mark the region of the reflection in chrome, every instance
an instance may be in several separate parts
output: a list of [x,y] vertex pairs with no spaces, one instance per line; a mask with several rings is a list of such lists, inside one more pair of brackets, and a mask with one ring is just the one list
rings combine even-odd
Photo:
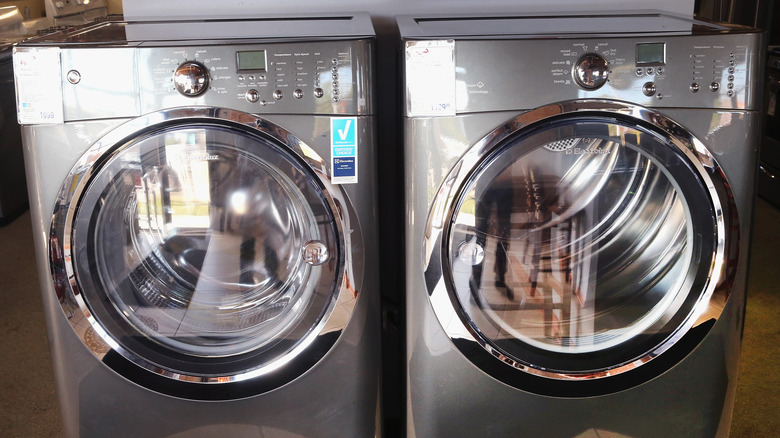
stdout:
[[328,260],[329,256],[328,250],[326,245],[319,241],[310,241],[305,244],[303,250],[303,260],[307,263],[311,265],[319,265],[323,263]]
[[[64,183],[52,224],[51,245],[64,254],[51,263],[69,278],[62,303],[75,303],[81,309],[71,323],[86,319],[110,347],[129,360],[160,375],[187,382],[221,383],[247,379],[272,372],[305,351],[308,345],[327,334],[316,354],[323,355],[347,322],[343,317],[330,321],[336,305],[350,312],[355,303],[350,237],[342,231],[358,228],[349,218],[353,213],[340,187],[330,184],[325,161],[291,134],[248,114],[216,108],[184,108],[154,113],[121,126],[87,152]],[[252,361],[247,367],[223,374],[199,371],[201,364],[233,357]],[[178,359],[150,360],[142,352],[159,348],[182,355]],[[106,352],[93,351],[101,359]]]
[[[471,148],[450,173],[434,202],[426,231],[426,274],[432,304],[441,323],[459,347],[465,339],[476,342],[502,362],[533,374],[563,380],[606,377],[637,368],[662,353],[704,318],[717,318],[724,299],[719,283],[724,281],[725,226],[723,208],[734,214],[720,170],[702,146],[671,121],[647,110],[614,102],[584,101],[546,107],[521,115]],[[593,367],[579,365],[575,355],[609,352],[619,360]],[[700,240],[709,228],[717,235],[712,254],[702,254]],[[688,196],[705,199],[714,216],[691,210]],[[626,356],[616,353],[648,339],[654,340],[641,352]],[[527,359],[530,350],[556,358],[542,364]],[[567,115],[539,126],[533,124],[559,115]]]
[[475,242],[475,239],[471,239],[463,242],[458,246],[458,257],[460,261],[470,266],[480,265],[484,260],[485,255],[483,247]]

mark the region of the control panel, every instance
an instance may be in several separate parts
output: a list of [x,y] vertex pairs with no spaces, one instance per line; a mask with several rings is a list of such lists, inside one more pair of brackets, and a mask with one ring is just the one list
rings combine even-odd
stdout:
[[175,46],[146,43],[128,47],[78,47],[61,49],[61,85],[65,120],[77,120],[116,117],[130,117],[165,109],[186,106],[206,106],[226,108],[257,114],[367,115],[372,111],[370,75],[372,41],[367,39],[346,39],[340,40]]
[[[458,90],[456,105],[459,112],[532,108],[553,102],[577,99],[615,99],[648,106],[737,109],[756,109],[759,99],[747,85],[752,81],[760,80],[760,72],[749,70],[750,57],[760,56],[758,33],[627,37],[492,40],[455,40],[456,81]],[[511,80],[506,79],[511,71]]]
[[185,105],[221,106],[254,113],[336,113],[365,111],[367,103],[367,78],[359,70],[366,67],[354,59],[366,57],[367,53],[354,53],[365,49],[354,41],[330,41],[301,44],[289,43],[183,47],[139,47],[139,75],[148,77],[140,80],[142,109],[147,110]]

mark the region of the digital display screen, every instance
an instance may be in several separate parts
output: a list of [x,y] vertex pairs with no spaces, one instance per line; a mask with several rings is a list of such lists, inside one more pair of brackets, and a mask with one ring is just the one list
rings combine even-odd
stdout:
[[237,52],[237,70],[241,71],[244,70],[251,70],[255,71],[259,70],[266,71],[266,50],[258,50],[256,51],[241,51]]
[[636,65],[665,65],[665,43],[644,43],[642,44],[637,44],[636,49]]

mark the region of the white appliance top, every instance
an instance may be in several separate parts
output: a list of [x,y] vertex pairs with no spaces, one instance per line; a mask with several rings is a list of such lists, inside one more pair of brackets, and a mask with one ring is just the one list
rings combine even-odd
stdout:
[[240,20],[240,19],[195,20],[168,22],[148,22],[106,21],[25,40],[25,45],[127,45],[134,46],[144,43],[157,43],[191,41],[257,40],[264,39],[285,40],[338,39],[353,39],[376,36],[370,18],[367,14],[343,14],[323,17],[318,17],[307,15],[281,16]]
[[[647,8],[646,3],[640,0],[549,0],[481,0],[477,2],[470,0],[292,0],[272,2],[267,1],[223,0],[208,2],[194,2],[190,0],[124,0],[123,5],[123,14],[128,21],[145,21],[156,20],[171,21],[201,17],[242,18],[272,14],[288,14],[303,11],[327,12],[340,11],[366,11],[374,17],[392,18],[402,14],[425,14],[446,12],[459,14],[492,13],[515,11],[515,13],[556,13],[586,9],[591,13],[602,11],[616,11],[630,9]],[[694,0],[653,0],[651,8],[683,16],[693,16]]]
[[357,37],[374,36],[374,30],[369,16],[365,12],[356,14],[336,14],[329,16],[299,15],[285,16],[274,16],[241,20],[200,20],[165,22],[129,22],[126,28],[128,41],[158,41],[228,39],[246,39],[270,37],[277,38],[304,38],[328,36],[339,37]]
[[658,11],[639,11],[624,13],[596,13],[563,15],[535,14],[518,16],[508,15],[451,16],[433,15],[406,15],[398,17],[397,21],[402,38],[437,38],[459,36],[475,37],[528,36],[604,35],[669,34],[688,34],[700,32],[720,32],[729,28],[684,17],[672,15]]

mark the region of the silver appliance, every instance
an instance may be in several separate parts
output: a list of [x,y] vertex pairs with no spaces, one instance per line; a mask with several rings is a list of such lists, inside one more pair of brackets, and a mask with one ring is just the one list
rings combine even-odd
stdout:
[[108,7],[107,0],[45,0],[44,3],[46,14],[50,21],[52,26],[56,26],[77,25],[91,22],[98,18],[108,15]]
[[780,47],[771,47],[766,65],[766,71],[764,93],[764,132],[760,152],[760,163],[758,179],[758,195],[780,208],[780,69]]
[[743,318],[759,126],[760,34],[755,30],[717,25],[652,12],[615,15],[560,16],[400,17],[398,22],[403,42],[406,214],[408,436],[422,437],[522,436],[527,437],[591,437],[728,436],[732,412]]
[[3,158],[0,162],[0,226],[10,223],[23,212],[27,210],[28,202],[20,128],[16,120],[15,97],[12,57],[12,48],[14,44],[35,34],[37,30],[48,27],[48,22],[41,18],[30,19],[31,13],[28,6],[22,13],[17,6],[1,6],[0,11],[0,154]]
[[16,121],[15,98],[15,92],[12,59],[12,46],[16,42],[12,39],[0,40],[0,153],[3,158],[0,162],[0,226],[10,223],[27,209],[28,204],[24,164],[20,128]]
[[35,243],[59,398],[66,436],[307,437],[372,436],[377,428],[379,333],[376,238],[374,101],[372,95],[373,29],[368,15],[344,15],[329,17],[298,16],[248,20],[136,23],[108,21],[34,38],[16,46],[14,56],[18,110],[23,132]]

